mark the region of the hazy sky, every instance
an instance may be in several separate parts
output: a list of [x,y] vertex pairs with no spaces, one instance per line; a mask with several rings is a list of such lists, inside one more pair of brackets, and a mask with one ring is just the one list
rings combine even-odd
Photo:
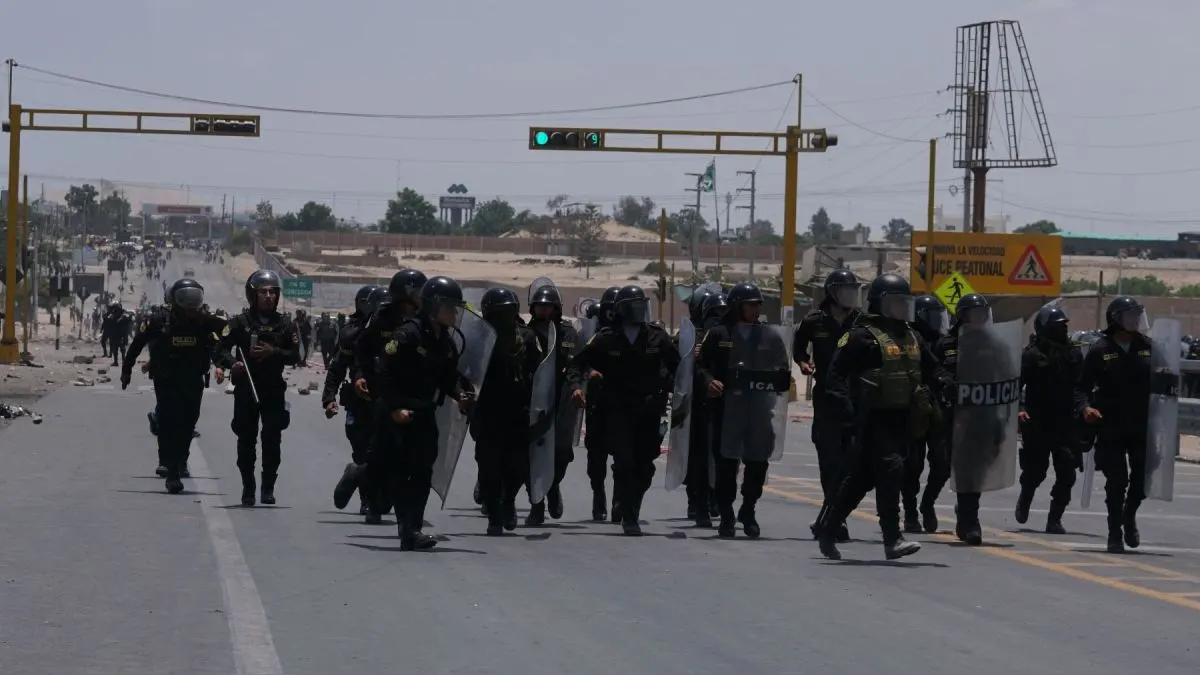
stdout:
[[[293,108],[402,114],[538,111],[619,104],[713,92],[805,76],[803,126],[826,126],[840,136],[840,145],[827,154],[801,157],[801,225],[822,204],[838,222],[879,227],[893,216],[924,224],[928,138],[950,132],[956,25],[1005,17],[1021,20],[1060,162],[1054,169],[993,171],[988,213],[1011,213],[1015,225],[1046,217],[1071,230],[1168,235],[1200,227],[1194,184],[1200,173],[1200,92],[1195,84],[1200,4],[1194,0],[847,0],[837,3],[753,0],[467,1],[157,0],[7,2],[0,12],[0,55],[34,67],[136,88],[222,101]],[[773,130],[797,117],[789,85],[748,94],[624,111],[497,120],[370,120],[263,112],[263,137],[247,139],[45,133],[25,136],[22,169],[49,191],[101,177],[135,188],[189,186],[177,198],[219,206],[223,194],[243,205],[270,198],[280,212],[310,199],[332,203],[341,217],[375,220],[398,185],[414,187],[434,199],[453,183],[463,183],[480,199],[500,194],[519,207],[537,208],[557,192],[610,206],[622,194],[646,195],[672,210],[690,201],[684,172],[702,172],[707,156],[540,153],[526,149],[530,125]],[[217,108],[75,84],[18,68],[14,100],[26,106],[209,112]],[[782,220],[782,160],[722,157],[717,162],[722,221],[725,193],[745,184],[734,172],[759,167],[759,217]],[[962,176],[952,168],[949,138],[939,146],[937,201],[952,213],[962,209],[949,187]],[[1040,152],[1030,116],[1017,101],[1022,152]],[[992,140],[1004,139],[997,119]],[[712,222],[711,196],[704,209]]]

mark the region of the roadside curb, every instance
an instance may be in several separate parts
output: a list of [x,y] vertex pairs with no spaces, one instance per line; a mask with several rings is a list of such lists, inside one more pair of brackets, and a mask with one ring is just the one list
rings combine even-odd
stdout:
[[1200,465],[1200,456],[1188,456],[1180,455],[1175,458],[1177,462],[1191,464],[1196,465]]

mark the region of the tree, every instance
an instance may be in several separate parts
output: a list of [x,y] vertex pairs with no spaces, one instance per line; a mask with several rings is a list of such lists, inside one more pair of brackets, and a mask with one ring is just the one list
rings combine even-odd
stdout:
[[824,207],[820,207],[816,213],[811,217],[809,230],[814,244],[819,245],[826,245],[838,243],[843,229],[842,225],[832,222],[827,212]]
[[693,232],[695,232],[697,243],[703,243],[712,238],[709,227],[703,216],[697,213],[692,209],[685,209],[668,215],[668,229],[667,236],[685,246],[689,246],[693,240]]
[[637,198],[633,196],[623,196],[613,208],[613,219],[623,225],[645,229],[657,229],[657,220],[655,216],[656,206],[654,201],[648,197]]
[[98,195],[97,189],[88,183],[81,186],[70,186],[65,198],[68,209],[86,224],[97,214],[99,206],[97,199]]
[[1047,235],[1061,232],[1054,222],[1043,219],[1014,229],[1014,233],[1025,234],[1043,234]]
[[514,229],[516,215],[516,211],[507,201],[498,198],[484,202],[478,206],[468,226],[473,235],[488,237],[495,237]]
[[782,244],[782,237],[776,233],[773,225],[769,220],[763,219],[758,219],[746,226],[745,237],[748,243],[756,245],[776,246]]
[[588,203],[581,209],[576,209],[560,216],[560,224],[564,232],[572,243],[575,265],[584,268],[590,279],[590,267],[602,263],[606,236],[603,226],[605,219],[598,206]]
[[254,220],[258,222],[266,222],[274,220],[273,206],[271,202],[267,200],[261,200],[256,206],[254,212]]
[[312,201],[305,203],[297,214],[299,229],[304,231],[333,230],[337,228],[337,221],[330,206]]
[[397,198],[389,200],[386,213],[380,224],[382,230],[391,233],[417,235],[436,234],[439,229],[439,222],[436,216],[437,211],[436,207],[415,190],[407,187],[397,193]]
[[911,239],[913,228],[904,218],[891,218],[883,228],[883,232],[885,240],[892,244],[897,245],[907,244]]
[[119,193],[115,191],[100,202],[97,208],[99,213],[110,227],[121,228],[128,224],[128,219],[132,211],[131,206],[127,200]]

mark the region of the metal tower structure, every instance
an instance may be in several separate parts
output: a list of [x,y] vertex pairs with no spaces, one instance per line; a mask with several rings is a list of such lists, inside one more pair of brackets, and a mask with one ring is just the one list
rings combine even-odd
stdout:
[[[954,166],[964,170],[964,223],[971,222],[971,232],[985,232],[987,173],[992,168],[1040,168],[1057,166],[1057,160],[1044,108],[1023,34],[1019,22],[1012,20],[998,20],[958,26],[954,92]],[[1009,50],[1015,46],[1020,69],[1014,72]]]

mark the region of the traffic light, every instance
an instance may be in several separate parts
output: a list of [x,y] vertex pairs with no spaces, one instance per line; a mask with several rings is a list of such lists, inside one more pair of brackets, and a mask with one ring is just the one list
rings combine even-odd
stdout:
[[830,134],[823,131],[820,133],[814,134],[811,139],[811,144],[814,149],[823,150],[830,147],[834,147],[838,145],[838,137],[834,134]]
[[192,117],[192,132],[198,134],[205,134],[223,136],[259,136],[259,131],[258,117],[233,116],[211,117]]
[[0,123],[0,132],[6,133],[10,133],[11,129],[10,122],[6,120]]
[[578,129],[530,128],[530,149],[565,150],[577,150],[602,149],[604,145],[604,133],[600,131]]

